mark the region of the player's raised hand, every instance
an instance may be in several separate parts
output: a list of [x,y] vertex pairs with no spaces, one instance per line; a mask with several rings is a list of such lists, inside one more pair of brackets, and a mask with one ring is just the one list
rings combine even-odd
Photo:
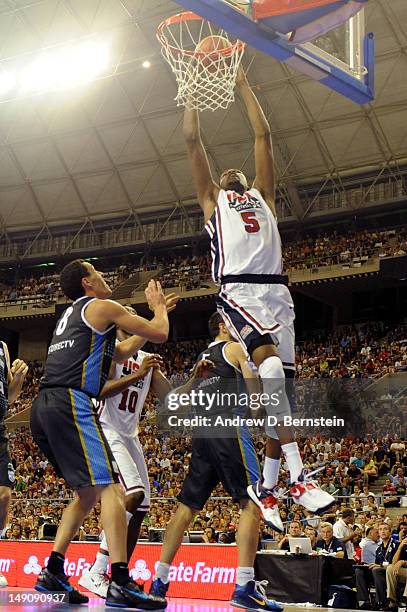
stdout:
[[158,354],[154,354],[155,362],[153,367],[157,370],[159,369],[163,369],[164,367],[164,362],[162,356]]
[[142,362],[137,372],[138,377],[142,377],[146,375],[151,368],[157,369],[163,365],[163,362],[161,356],[156,354],[152,354],[145,357]]
[[161,306],[166,305],[165,298],[160,282],[152,279],[149,282],[145,291],[145,295],[150,309],[154,312],[157,308]]
[[27,374],[28,370],[28,366],[24,361],[20,359],[15,359],[17,360],[14,360],[11,366],[11,373],[14,379],[20,380],[24,380]]
[[166,294],[165,299],[167,308],[167,312],[171,312],[175,309],[177,304],[180,299],[180,296],[174,293],[171,293],[167,295]]
[[195,364],[191,372],[191,377],[195,379],[203,378],[207,378],[207,377],[214,368],[215,364],[211,361],[207,359],[202,359]]

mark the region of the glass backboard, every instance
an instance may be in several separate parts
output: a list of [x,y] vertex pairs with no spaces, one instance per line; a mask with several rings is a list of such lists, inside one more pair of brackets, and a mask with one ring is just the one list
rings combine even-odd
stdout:
[[[314,0],[315,5],[324,5],[325,14],[334,7],[343,7],[360,2],[361,9],[357,14],[342,25],[333,29],[311,42],[296,44],[290,42],[289,20],[282,14],[277,20],[273,17],[255,18],[259,8],[264,12],[264,7],[268,4],[273,7],[278,5],[287,6],[287,0],[248,0],[176,0],[184,9],[192,11],[250,45],[318,81],[359,104],[364,104],[374,100],[374,34],[365,34],[365,21],[364,6],[368,0],[337,0],[333,2],[326,0]],[[293,22],[297,24],[301,21],[292,11]],[[279,24],[283,24],[285,28],[275,29]],[[292,0],[293,4],[297,1],[301,7],[300,0]]]

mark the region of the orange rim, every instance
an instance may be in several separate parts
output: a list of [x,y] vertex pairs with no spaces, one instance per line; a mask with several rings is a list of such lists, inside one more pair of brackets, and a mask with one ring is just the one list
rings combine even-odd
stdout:
[[190,21],[204,21],[204,19],[193,12],[187,11],[171,16],[157,26],[156,36],[162,46],[174,53],[186,55],[192,57],[215,57],[220,55],[229,56],[235,52],[239,52],[245,48],[245,43],[239,40],[227,47],[221,48],[220,49],[209,53],[197,50],[191,51],[185,50],[179,47],[176,47],[170,44],[163,30],[169,26]]

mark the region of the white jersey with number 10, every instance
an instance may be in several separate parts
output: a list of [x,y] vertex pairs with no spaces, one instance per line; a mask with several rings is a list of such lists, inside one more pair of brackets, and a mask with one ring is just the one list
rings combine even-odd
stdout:
[[[98,403],[98,411],[99,417],[102,427],[106,427],[120,434],[133,437],[138,434],[139,423],[140,417],[151,383],[153,368],[150,368],[145,377],[138,380],[126,390],[113,397],[109,398]],[[133,373],[139,369],[144,358],[150,355],[142,350],[138,351],[136,359],[132,358],[127,360],[122,364],[116,364],[116,370],[114,379],[118,379],[122,377]]]
[[220,190],[217,205],[211,218],[205,226],[211,238],[212,268],[212,276],[214,281],[219,284],[223,276],[231,275],[253,274],[262,275],[278,275],[282,273],[282,259],[281,242],[276,219],[271,210],[257,189],[251,189],[241,195],[233,191]]

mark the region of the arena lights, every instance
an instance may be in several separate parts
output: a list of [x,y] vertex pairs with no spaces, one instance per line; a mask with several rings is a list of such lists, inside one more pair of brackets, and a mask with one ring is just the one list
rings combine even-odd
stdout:
[[11,74],[6,72],[4,72],[0,74],[0,95],[6,94],[14,89],[16,85],[16,81],[15,76]]
[[22,93],[32,93],[49,90],[60,90],[83,84],[90,81],[108,67],[108,47],[99,43],[87,42],[79,45],[66,47],[42,54],[22,73],[20,82]]
[[91,81],[108,68],[108,44],[87,41],[83,43],[50,49],[42,52],[28,65],[23,68],[20,72],[15,74],[7,73],[0,74],[0,96],[14,91],[17,95],[31,94],[68,89],[72,87],[79,86]]

